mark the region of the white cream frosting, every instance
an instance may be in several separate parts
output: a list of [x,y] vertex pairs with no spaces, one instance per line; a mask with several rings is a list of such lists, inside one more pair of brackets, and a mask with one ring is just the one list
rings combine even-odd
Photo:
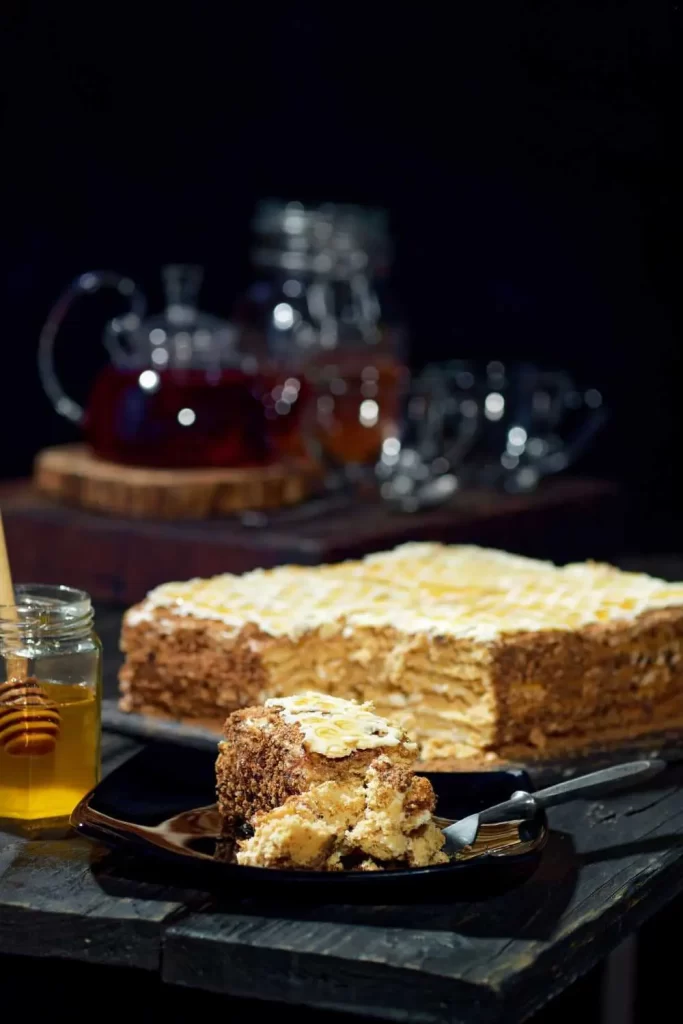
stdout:
[[272,570],[256,570],[243,576],[222,575],[209,579],[165,584],[152,591],[145,602],[127,613],[129,626],[151,618],[156,608],[172,610],[164,628],[172,629],[177,616],[220,620],[233,634],[251,623],[268,635],[296,638],[312,630],[327,630],[330,636],[347,634],[355,627],[395,628],[404,633],[449,636],[487,643],[506,633],[545,630],[573,630],[590,624],[634,620],[645,611],[683,605],[683,584],[673,584],[641,574],[621,572],[610,566],[586,563],[557,567],[549,563],[472,546],[443,546],[436,544],[410,544],[354,562],[315,568],[282,567]]
[[[265,702],[266,707],[278,710],[282,719],[288,724],[297,724],[304,734],[304,745],[309,751],[335,759],[347,756],[357,750],[365,750],[398,745],[404,739],[402,730],[374,713],[374,707],[371,702],[361,703],[317,693],[306,693],[300,695],[270,699]],[[415,744],[405,743],[409,747],[417,749]]]

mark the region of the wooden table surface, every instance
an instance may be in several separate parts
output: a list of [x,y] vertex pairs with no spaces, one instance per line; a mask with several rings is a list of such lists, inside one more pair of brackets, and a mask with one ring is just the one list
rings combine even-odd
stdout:
[[86,589],[96,600],[132,604],[158,583],[225,572],[242,572],[289,562],[307,565],[353,558],[411,540],[473,543],[510,549],[532,556],[576,559],[588,550],[594,558],[611,558],[619,546],[624,511],[617,487],[605,481],[560,476],[546,480],[536,493],[517,495],[465,491],[450,506],[410,515],[393,514],[384,504],[351,496],[332,497],[273,512],[264,523],[232,517],[202,521],[177,522],[132,520],[59,505],[39,494],[26,482],[0,485],[0,502],[15,579],[62,583]]
[[[672,768],[638,792],[556,808],[550,813],[551,839],[535,875],[507,894],[472,903],[450,903],[447,891],[438,904],[368,906],[279,904],[209,891],[188,890],[174,874],[150,862],[115,855],[79,839],[26,842],[0,833],[0,954],[50,957],[148,972],[167,984],[399,1020],[433,1022],[520,1021],[608,954],[627,935],[683,889],[683,768]],[[107,772],[140,748],[136,740],[104,735],[104,765]],[[115,628],[116,617],[100,618],[99,628],[104,635]],[[107,660],[108,689],[116,660]]]

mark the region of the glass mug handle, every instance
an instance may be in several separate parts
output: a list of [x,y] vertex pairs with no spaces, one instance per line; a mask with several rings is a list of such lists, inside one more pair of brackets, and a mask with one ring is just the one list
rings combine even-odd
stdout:
[[[537,468],[542,475],[549,475],[564,470],[579,458],[595,435],[604,425],[608,418],[608,410],[604,407],[600,393],[595,391],[596,403],[588,406],[581,422],[571,436],[564,440],[560,449],[542,456],[536,463]],[[584,405],[587,404],[584,396]]]
[[532,369],[525,372],[528,382],[532,407],[531,412],[532,419],[537,415],[544,420],[544,429],[548,431],[553,429],[559,425],[565,413],[567,397],[576,389],[571,379],[566,373],[559,371],[540,371]]
[[[608,415],[599,392],[593,389],[580,394],[569,375],[561,372],[541,372],[531,369],[528,374],[528,385],[523,389],[527,396],[525,404],[528,411],[517,416],[521,424],[528,432],[527,446],[516,467],[510,471],[505,484],[506,491],[521,492],[533,489],[542,477],[563,471],[579,458],[595,435],[605,425]],[[585,410],[581,420],[569,437],[562,437],[554,431],[560,427],[568,409],[578,410],[583,406]],[[532,445],[540,445],[540,451],[532,451]]]
[[[412,382],[406,395],[408,402],[403,421],[414,428],[416,449],[419,453],[432,459],[439,458],[448,465],[448,473],[459,470],[474,444],[480,431],[480,408],[468,389],[460,385],[457,378],[463,373],[472,376],[468,363],[457,363],[457,373],[450,368],[449,364],[428,364]],[[412,409],[413,403],[417,404],[417,418]]]
[[[85,413],[84,408],[66,394],[57,375],[54,360],[54,351],[56,336],[68,312],[77,299],[85,295],[92,295],[104,287],[112,288],[129,300],[129,312],[139,320],[145,315],[146,299],[131,279],[112,271],[96,271],[83,274],[76,278],[60,297],[51,310],[40,336],[38,348],[38,369],[41,382],[56,411],[71,422],[82,424]],[[116,358],[117,352],[112,344],[106,344],[110,354]]]
[[[594,389],[586,391],[582,397],[570,376],[562,371],[529,371],[532,412],[532,418],[539,413],[544,423],[539,431],[531,424],[531,432],[538,435],[541,440],[547,439],[556,428],[560,427],[568,409],[579,409],[582,405],[587,406],[583,418],[571,436],[561,440],[561,446],[534,459],[534,464],[542,476],[562,471],[578,458],[595,434],[604,424],[608,415],[602,403],[602,396]],[[538,408],[538,401],[543,398],[542,408]]]
[[539,434],[540,439],[548,438],[550,433],[560,425],[568,409],[584,407],[584,416],[570,437],[561,439],[559,446],[533,459],[533,465],[540,476],[556,473],[567,468],[580,456],[594,436],[603,426],[608,416],[599,392],[591,388],[581,396],[570,376],[561,372],[538,372],[533,375],[532,405],[539,395],[545,395],[546,407],[543,411],[545,423]]
[[[445,434],[446,439],[441,454],[448,463],[450,472],[459,472],[481,432],[481,406],[471,395],[468,389],[461,386],[458,382],[458,376],[464,373],[473,375],[471,370],[461,368],[469,365],[463,363],[457,374],[444,379],[442,393],[433,393],[429,402],[441,403],[440,418],[440,425],[443,429],[456,411],[457,413],[457,427],[454,431],[446,429]],[[448,386],[453,383],[455,387]]]

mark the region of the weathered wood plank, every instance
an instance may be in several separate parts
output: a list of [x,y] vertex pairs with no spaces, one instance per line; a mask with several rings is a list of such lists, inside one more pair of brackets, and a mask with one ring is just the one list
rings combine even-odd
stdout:
[[[305,948],[305,935],[315,942],[317,935],[301,928],[302,949],[277,943],[272,935],[263,934],[263,943],[253,941],[250,931],[259,928],[259,918],[236,920],[216,915],[200,923],[195,920],[182,929],[168,928],[163,954],[162,977],[164,981],[221,993],[335,1010],[399,1021],[434,1022],[494,1021],[500,1018],[501,1006],[497,994],[460,979],[448,980],[416,970],[409,976],[389,964],[349,954],[359,930],[353,926],[342,942],[347,952],[331,950],[325,941],[317,953]],[[418,936],[404,935],[401,940],[419,957]]]
[[406,516],[396,515],[383,504],[354,497],[338,505],[325,501],[307,506],[272,513],[263,527],[246,526],[236,517],[198,523],[145,522],[102,515],[75,508],[64,508],[36,494],[26,483],[0,485],[0,500],[15,573],[19,579],[56,579],[88,590],[96,599],[130,604],[141,599],[149,589],[168,580],[212,575],[222,571],[238,572],[290,562],[312,564],[349,558],[411,540],[435,540],[478,543],[506,548],[512,535],[519,553],[572,560],[590,551],[594,557],[608,557],[618,551],[621,517],[617,488],[606,482],[563,477],[548,480],[533,494],[504,495],[486,491],[462,493],[453,505]]
[[0,832],[0,879],[4,872],[12,863],[22,844],[22,840],[9,835],[5,835]]
[[106,888],[106,853],[79,839],[49,841],[29,841],[22,845],[0,879],[0,953],[64,957],[104,964],[139,967],[154,971],[159,965],[162,923],[182,907],[178,902],[165,898],[161,886],[156,900],[109,894]]
[[394,1020],[465,1021],[497,1019],[500,1012],[518,1019],[537,1008],[613,949],[626,932],[636,927],[683,886],[683,798],[680,768],[653,788],[595,803],[579,803],[558,809],[552,814],[553,836],[538,872],[518,889],[479,904],[448,904],[446,892],[440,905],[377,907],[357,906],[265,907],[256,903],[225,909],[217,905],[169,926],[164,936],[163,975],[167,981],[211,990],[370,1014]]
[[[26,841],[0,833],[0,953],[63,957],[95,963],[158,970],[163,924],[183,911],[186,905],[199,906],[206,897],[202,894],[174,891],[163,883],[150,883],[131,872],[126,876],[127,865],[104,850],[78,838],[48,841]],[[138,750],[140,745],[121,736],[103,736],[103,766],[106,773]]]

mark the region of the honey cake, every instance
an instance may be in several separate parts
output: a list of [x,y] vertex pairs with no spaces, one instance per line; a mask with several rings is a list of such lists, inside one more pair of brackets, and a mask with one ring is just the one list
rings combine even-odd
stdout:
[[214,721],[236,708],[311,690],[374,703],[378,714],[389,717],[417,739],[423,759],[549,757],[628,740],[656,731],[683,726],[683,586],[593,562],[563,566],[476,547],[410,544],[357,561],[316,568],[285,567],[163,585],[125,615],[122,642],[126,657],[121,673],[122,709]]
[[366,871],[401,866],[421,867],[448,862],[442,848],[445,839],[431,817],[436,799],[429,780],[412,773],[417,749],[402,730],[376,714],[371,703],[362,704],[323,694],[312,693],[269,700],[264,705],[236,711],[227,718],[216,764],[218,804],[223,836],[233,840],[246,825],[251,835],[236,842],[235,857],[238,864],[263,867],[331,871],[353,868]]

